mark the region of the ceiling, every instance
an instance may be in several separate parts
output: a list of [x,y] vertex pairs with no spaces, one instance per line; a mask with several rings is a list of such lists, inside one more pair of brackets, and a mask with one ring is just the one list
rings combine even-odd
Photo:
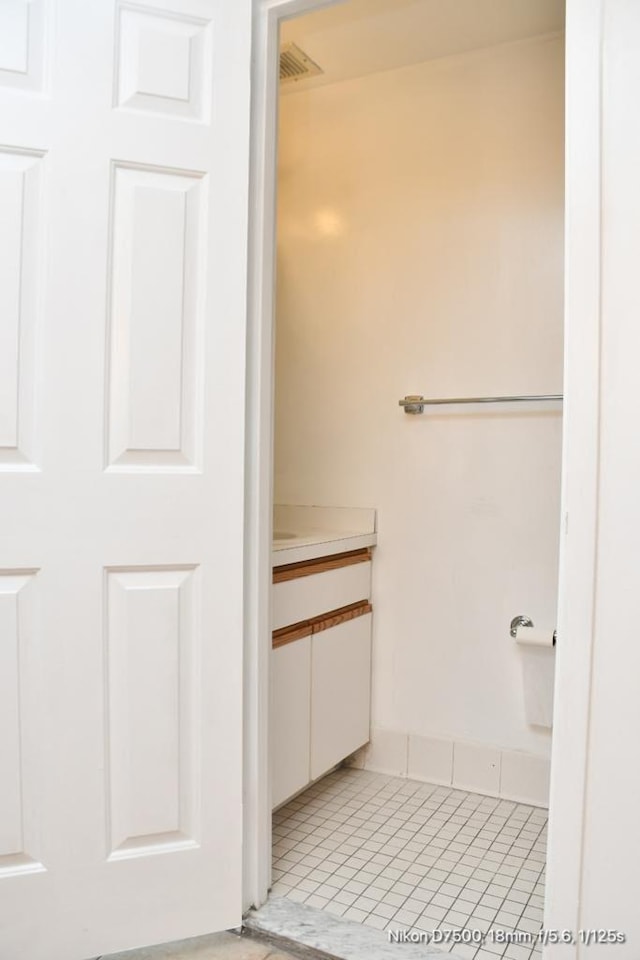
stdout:
[[465,52],[480,48],[564,30],[564,0],[347,0],[316,12],[283,22],[280,39],[284,43],[292,41],[323,68],[323,75],[282,85],[282,92],[287,93]]

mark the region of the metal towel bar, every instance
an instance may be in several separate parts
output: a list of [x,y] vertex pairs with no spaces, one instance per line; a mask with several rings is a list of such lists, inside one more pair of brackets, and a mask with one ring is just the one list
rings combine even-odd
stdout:
[[423,414],[425,406],[440,405],[472,404],[489,403],[542,402],[540,401],[563,402],[563,394],[546,394],[542,395],[527,395],[486,397],[426,398],[421,395],[408,395],[399,401],[399,405],[404,408],[404,412],[408,414]]

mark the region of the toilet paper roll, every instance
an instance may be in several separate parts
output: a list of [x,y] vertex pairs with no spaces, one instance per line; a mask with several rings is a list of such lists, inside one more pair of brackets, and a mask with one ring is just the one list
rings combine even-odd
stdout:
[[553,707],[555,664],[555,651],[553,643],[553,631],[529,627],[519,627],[515,639],[521,647],[523,687],[525,714],[528,724],[550,728],[553,724]]
[[524,645],[529,645],[539,647],[554,647],[554,630],[531,627],[519,626],[516,631],[516,643]]

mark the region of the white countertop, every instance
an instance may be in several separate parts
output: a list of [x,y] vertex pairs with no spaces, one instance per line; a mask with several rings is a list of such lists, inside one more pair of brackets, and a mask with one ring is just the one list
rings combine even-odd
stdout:
[[301,531],[288,538],[274,539],[272,555],[272,565],[276,567],[291,563],[295,563],[364,548],[375,545],[377,538],[375,533],[364,533],[357,531]]
[[274,567],[305,561],[374,546],[377,540],[375,529],[376,525],[375,510],[368,508],[353,508],[287,505],[274,506],[274,535],[272,561]]

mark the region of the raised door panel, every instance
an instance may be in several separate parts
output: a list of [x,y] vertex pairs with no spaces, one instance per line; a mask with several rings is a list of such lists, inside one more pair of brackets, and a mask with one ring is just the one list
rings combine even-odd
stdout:
[[195,618],[197,607],[197,571],[192,568],[137,570],[109,570],[106,575],[107,592],[106,659],[108,670],[107,722],[110,859],[156,853],[168,847],[172,850],[197,845],[195,761],[198,753],[196,672],[197,642]]
[[109,419],[107,462],[110,469],[139,470],[193,470],[198,465],[202,425],[200,364],[202,356],[203,300],[200,281],[206,212],[206,187],[201,173],[114,164],[112,175],[112,203],[108,397]]
[[371,642],[372,615],[368,614],[313,635],[311,667],[312,686],[311,693],[311,780],[316,779],[367,742],[370,736]]
[[271,668],[271,709],[270,718],[272,789],[272,807],[277,806],[304,787],[310,781],[311,647],[311,636],[287,644],[272,651]]
[[41,842],[38,811],[41,786],[40,749],[41,744],[39,670],[40,652],[37,647],[35,571],[0,571],[0,784],[0,884],[10,876],[43,871],[40,847]]
[[45,18],[47,10],[44,0],[1,0],[0,5],[0,88],[4,86],[24,91],[41,91],[44,83],[45,28],[46,24]]
[[209,121],[211,108],[210,84],[211,80],[210,50],[212,35],[212,25],[210,21],[176,12],[142,8],[136,4],[121,3],[118,5],[114,105],[118,107],[201,121]]
[[34,469],[36,456],[35,445],[35,419],[36,353],[41,290],[40,279],[40,249],[42,226],[42,176],[43,154],[35,151],[6,149],[0,149],[0,470]]

